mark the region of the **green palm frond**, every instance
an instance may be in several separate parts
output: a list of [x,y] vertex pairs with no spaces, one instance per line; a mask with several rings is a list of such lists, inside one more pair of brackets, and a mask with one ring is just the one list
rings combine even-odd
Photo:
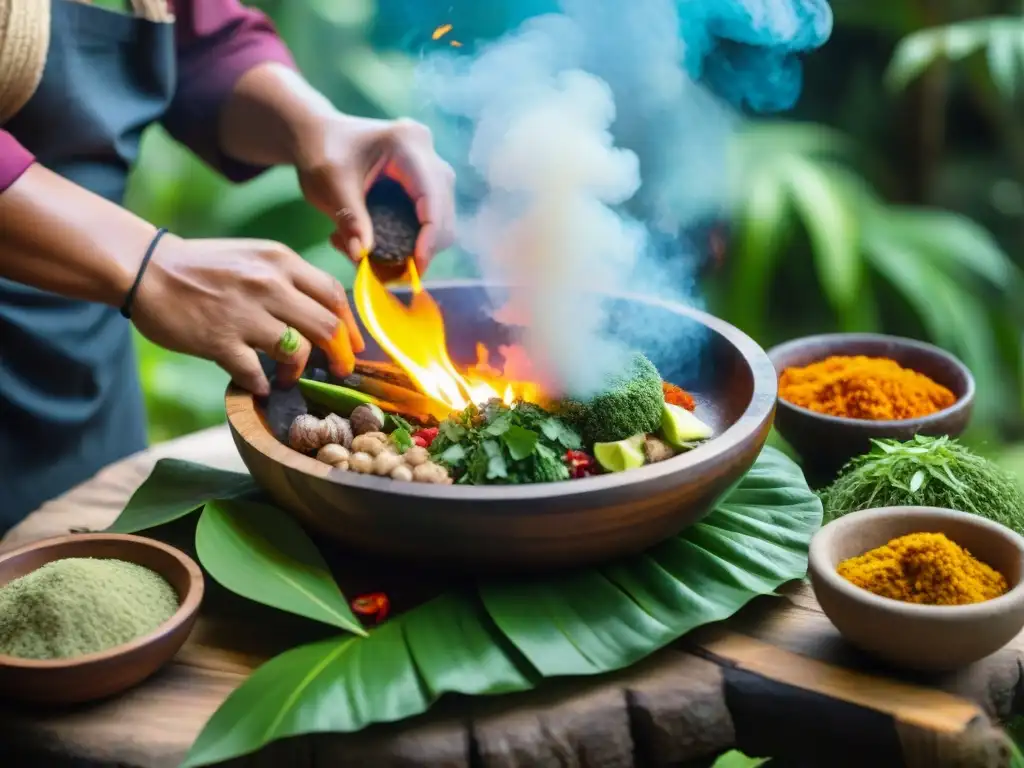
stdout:
[[885,82],[890,89],[897,91],[904,88],[939,60],[959,61],[981,51],[985,52],[990,74],[997,88],[1008,98],[1017,94],[1024,71],[1024,16],[996,16],[919,30],[908,35],[901,40],[885,75]]

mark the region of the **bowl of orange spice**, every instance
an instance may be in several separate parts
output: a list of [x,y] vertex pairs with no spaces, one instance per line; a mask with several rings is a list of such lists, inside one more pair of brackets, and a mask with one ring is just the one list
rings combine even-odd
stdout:
[[1004,526],[969,513],[929,507],[890,507],[853,512],[822,527],[812,540],[809,553],[809,574],[815,595],[824,613],[847,640],[866,652],[897,667],[922,671],[949,671],[963,667],[999,650],[1020,633],[1024,623],[1024,538]]
[[801,457],[813,483],[828,483],[848,460],[871,450],[873,439],[909,440],[916,435],[959,437],[969,422],[976,387],[970,370],[953,355],[933,345],[910,339],[876,334],[828,334],[797,339],[772,348],[768,354],[779,376],[779,393],[775,424],[777,430]]

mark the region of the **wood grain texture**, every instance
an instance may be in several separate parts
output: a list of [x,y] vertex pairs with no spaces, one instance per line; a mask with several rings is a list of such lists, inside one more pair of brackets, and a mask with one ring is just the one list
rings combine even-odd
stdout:
[[[695,381],[676,380],[690,371],[675,357],[686,357],[674,347],[651,351],[653,361],[665,378],[694,392],[698,415],[714,427],[716,436],[694,450],[641,468],[568,482],[501,486],[435,485],[401,482],[334,469],[283,444],[279,439],[304,405],[293,390],[275,390],[260,403],[249,393],[229,386],[225,404],[235,443],[253,477],[281,505],[309,527],[363,552],[478,570],[537,571],[591,564],[641,552],[702,519],[754,463],[770,431],[777,391],[776,372],[764,351],[749,337],[723,321],[688,307],[655,299],[622,296],[624,310],[673,336],[676,331],[704,339],[702,351],[708,361]],[[448,328],[474,334],[489,347],[499,346],[504,328],[491,319],[480,323],[474,316],[483,302],[481,284],[452,282],[430,285],[432,295],[443,303]]]
[[[756,601],[727,624],[687,638],[623,672],[594,679],[558,680],[530,693],[498,698],[444,700],[427,716],[354,735],[323,735],[289,740],[229,764],[235,768],[279,768],[286,766],[469,768],[585,767],[664,768],[707,757],[736,745],[751,753],[769,754],[831,766],[1006,766],[1006,743],[993,722],[1014,712],[1024,656],[1022,637],[985,660],[953,675],[907,677],[880,669],[844,643],[820,611],[806,586],[796,583],[776,597]],[[194,633],[167,669],[119,698],[65,712],[35,711],[13,706],[0,711],[0,740],[4,766],[172,768],[177,765],[210,714],[262,659],[308,636],[309,624],[278,613],[235,616],[219,610],[212,589]],[[102,528],[111,521],[160,456],[173,456],[228,469],[240,469],[228,430],[222,427],[167,444],[107,469],[85,485],[47,505],[10,533],[0,548],[67,532],[70,527]]]

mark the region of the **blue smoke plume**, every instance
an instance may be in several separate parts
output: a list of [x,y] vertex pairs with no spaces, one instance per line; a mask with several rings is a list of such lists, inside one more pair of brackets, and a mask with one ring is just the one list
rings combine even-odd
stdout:
[[[821,46],[829,37],[832,27],[832,12],[826,0],[674,0],[677,38],[685,43],[684,66],[690,77],[703,83],[736,108],[748,108],[756,112],[774,112],[792,108],[799,94],[802,80],[800,56]],[[377,42],[417,53],[431,46],[431,32],[442,24],[451,22],[467,56],[481,43],[504,35],[529,18],[561,11],[560,0],[378,0]],[[636,52],[627,48],[640,40],[615,34],[624,22],[634,27],[640,5],[624,0],[606,7],[611,46],[606,52],[614,58],[625,58]],[[640,31],[644,37],[664,30]]]
[[[517,287],[502,316],[526,327],[526,349],[558,388],[583,396],[597,390],[624,362],[625,351],[612,328],[636,342],[639,329],[622,327],[629,319],[611,318],[592,292],[631,290],[695,302],[696,247],[688,239],[695,226],[720,216],[728,196],[726,150],[741,111],[766,112],[789,108],[801,88],[801,54],[823,43],[831,29],[831,12],[824,0],[513,0],[503,3],[380,0],[381,36],[390,18],[392,40],[420,55],[416,91],[422,102],[422,118],[434,128],[440,152],[457,168],[464,207],[460,214],[461,246],[477,258],[484,276]],[[695,352],[700,339],[657,338],[658,329],[646,329],[651,343],[670,345],[677,358]],[[430,32],[445,22],[454,25],[450,35],[434,41]]]

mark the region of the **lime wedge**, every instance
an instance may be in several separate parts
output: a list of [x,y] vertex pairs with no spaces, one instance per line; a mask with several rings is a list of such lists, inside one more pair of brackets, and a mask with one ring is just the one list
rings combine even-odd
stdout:
[[645,462],[643,448],[645,435],[641,434],[615,442],[595,443],[593,447],[593,455],[604,470],[611,472],[618,472],[643,466]]
[[663,407],[661,428],[662,436],[669,445],[678,450],[689,448],[693,442],[710,438],[713,434],[713,430],[689,411],[681,407],[666,402]]

